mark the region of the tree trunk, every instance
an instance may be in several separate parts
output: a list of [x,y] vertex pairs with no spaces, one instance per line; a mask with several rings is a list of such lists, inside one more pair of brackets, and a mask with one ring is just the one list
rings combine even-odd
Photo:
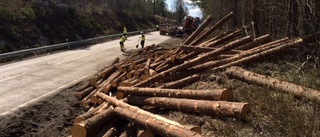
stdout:
[[189,45],[201,32],[204,28],[206,28],[213,19],[210,15],[205,19],[205,21],[199,26],[200,27],[196,29],[196,31],[191,34],[182,44],[183,45]]
[[119,77],[117,77],[111,81],[111,86],[113,87],[117,87],[118,86],[120,81],[121,81],[121,78],[126,76],[127,72],[122,73]]
[[224,17],[213,26],[207,31],[196,39],[197,40],[195,40],[189,45],[196,45],[198,44],[209,35],[214,31],[220,27],[229,19],[234,16],[233,12],[230,12],[229,14]]
[[250,49],[259,45],[261,45],[271,42],[271,39],[269,34],[268,34],[261,36],[255,39],[254,40],[253,42],[246,44],[235,49],[242,50],[246,50]]
[[121,117],[115,116],[114,116],[113,119],[112,119],[106,123],[105,124],[99,131],[95,136],[96,137],[114,137],[116,136],[118,131],[117,130],[115,127],[115,123],[116,125],[120,118]]
[[158,88],[172,88],[174,89],[181,88],[189,84],[197,81],[201,79],[201,75],[197,74],[193,75],[192,75],[188,77],[186,77],[182,79],[175,81],[163,84],[163,85]]
[[131,111],[133,110],[120,107],[116,107],[113,111],[122,117],[127,119],[136,123],[142,127],[150,130],[153,132],[158,134],[162,136],[179,137],[201,137],[201,135],[195,132],[184,129],[175,125],[169,124],[170,123],[165,123],[162,121],[154,118],[147,115],[140,114],[135,111]]
[[177,110],[181,111],[194,112],[202,114],[207,114],[220,115],[227,116],[242,117],[246,116],[248,112],[250,109],[250,105],[247,103],[230,102],[222,101],[208,101],[204,100],[182,99],[175,98],[159,97],[150,97],[134,96],[130,96],[128,99],[128,103],[136,105],[143,105],[152,106],[160,108],[170,109]]
[[92,92],[95,88],[96,87],[94,87],[90,85],[90,86],[85,89],[81,91],[76,93],[76,96],[80,99],[84,98],[86,96]]
[[284,38],[282,39],[265,44],[249,50],[245,51],[242,52],[231,57],[226,58],[219,60],[210,61],[193,67],[190,69],[195,70],[206,70],[211,68],[218,67],[221,65],[227,65],[227,64],[235,61],[244,59],[244,58],[249,56],[252,55],[259,54],[259,53],[275,47],[279,47],[281,45],[285,43],[283,42],[287,42],[288,38]]
[[[239,29],[221,38],[214,41],[208,42],[209,43],[200,44],[199,47],[212,47],[216,46],[220,44],[224,44],[223,43],[232,39],[241,34],[242,31],[243,33],[243,30],[241,29]],[[253,38],[248,37],[251,39]]]
[[135,124],[136,129],[136,133],[137,133],[136,137],[154,137],[154,134],[149,130],[144,129],[139,126],[136,126]]
[[113,111],[113,107],[111,107],[94,116],[86,120],[79,123],[78,123],[71,128],[71,135],[74,137],[83,137],[94,136],[103,125],[113,118],[114,114]]
[[[124,102],[111,97],[106,95],[103,93],[97,93],[98,96],[106,101],[107,101],[115,106],[117,106],[117,108],[122,107],[122,108],[131,109],[129,110],[133,111],[142,116],[142,115],[146,116],[151,117],[154,119],[156,119],[163,122],[163,124],[168,124],[177,126],[184,129],[188,127],[189,126],[182,125],[179,123],[175,121],[170,120],[158,115],[155,115],[149,112],[134,106],[128,104]],[[128,99],[124,99],[122,100],[126,100]],[[195,127],[194,129],[196,129]]]
[[280,46],[278,46],[274,48],[269,49],[253,55],[243,58],[239,60],[237,60],[227,64],[214,68],[213,68],[214,70],[228,67],[239,64],[247,63],[248,62],[253,61],[266,56],[267,55],[276,53],[281,51],[292,47],[302,43],[307,44],[311,42],[314,42],[315,40],[320,38],[320,32],[319,32],[315,35],[309,35],[302,38],[299,38],[291,40],[288,42]]
[[291,83],[266,76],[260,75],[259,74],[248,71],[239,67],[232,67],[228,69],[224,72],[229,76],[232,76],[237,78],[242,79],[246,81],[255,83],[269,87],[273,89],[283,91],[294,95],[298,97],[304,97],[313,99],[313,98],[317,100],[318,101],[320,101],[320,91],[319,91],[301,86]]
[[92,117],[93,116],[98,113],[102,111],[101,110],[107,109],[109,106],[107,103],[104,103],[100,105],[95,108],[89,110],[89,111],[82,114],[74,119],[74,124],[80,123],[81,122]]
[[118,86],[117,91],[125,95],[131,94],[134,95],[150,96],[159,97],[167,97],[182,98],[193,99],[212,100],[221,100],[232,101],[233,99],[233,92],[227,89],[223,89],[203,90],[191,90],[173,89],[169,89],[149,88],[129,87],[119,87]]

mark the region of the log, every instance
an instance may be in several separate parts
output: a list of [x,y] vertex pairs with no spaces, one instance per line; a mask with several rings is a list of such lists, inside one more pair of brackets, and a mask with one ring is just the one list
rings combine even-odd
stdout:
[[196,45],[204,39],[214,31],[223,25],[226,21],[232,17],[233,17],[234,13],[232,12],[231,12],[229,14],[224,17],[213,26],[207,31],[196,39],[197,40],[195,40],[189,45]]
[[95,88],[96,87],[94,87],[90,85],[90,86],[85,89],[81,91],[76,93],[76,96],[80,99],[84,98],[86,96],[92,92]]
[[145,115],[137,113],[136,111],[132,111],[131,109],[127,109],[120,107],[116,107],[114,110],[114,112],[118,114],[120,116],[134,122],[142,127],[150,130],[153,132],[158,134],[162,136],[181,137],[201,137],[201,135],[195,132],[187,130],[171,124],[165,123],[162,121],[149,116],[150,115]]
[[[233,93],[231,90],[227,89],[222,89],[202,90],[191,90],[173,89],[169,89],[149,88],[129,87],[117,87],[117,92],[122,93],[124,97],[125,96],[130,94],[133,95],[151,96],[158,97],[165,97],[182,98],[193,99],[212,100],[219,100],[232,101],[233,99]],[[118,97],[118,93],[117,94],[117,99]]]
[[152,84],[157,81],[164,78],[164,77],[168,77],[171,74],[178,71],[185,70],[192,67],[193,66],[195,66],[201,63],[206,60],[207,60],[208,57],[216,56],[222,53],[223,52],[227,51],[233,48],[236,48],[234,47],[239,45],[229,44],[224,46],[223,46],[214,51],[203,54],[189,61],[187,61],[184,63],[173,67],[167,70],[161,72],[156,75],[151,77],[136,84],[133,86],[140,87],[145,87]]
[[119,77],[117,77],[111,81],[111,86],[113,87],[117,87],[119,83],[120,82],[122,77],[125,77],[127,72],[124,72],[126,73],[122,73]]
[[182,79],[175,81],[163,84],[163,85],[158,88],[170,88],[168,89],[172,88],[174,89],[181,88],[189,84],[197,81],[201,79],[201,75],[197,74],[193,75],[192,75],[188,77],[186,77]]
[[154,134],[149,130],[144,129],[139,126],[136,126],[135,124],[136,129],[136,133],[137,133],[136,137],[154,137]]
[[114,116],[114,118],[107,122],[99,131],[95,136],[96,137],[114,137],[116,136],[118,131],[117,130],[115,127],[115,124],[119,121],[120,117],[116,116]]
[[158,73],[152,69],[149,69],[149,74],[150,76],[154,76]]
[[271,48],[281,46],[282,43],[288,40],[288,38],[283,38],[285,39],[282,39],[265,44],[257,47],[240,53],[230,57],[218,60],[211,61],[195,66],[194,66],[190,69],[195,70],[206,70],[211,68],[218,67],[221,65],[226,65],[231,62],[233,62],[244,59],[246,57],[247,57],[251,55],[258,54]]
[[146,64],[144,68],[145,71],[148,71],[150,68],[151,62],[151,58],[148,58]]
[[85,108],[89,106],[90,104],[90,99],[98,90],[102,91],[104,89],[99,88],[101,89],[96,89],[94,90],[81,100],[80,105],[81,103],[81,106]]
[[[173,125],[179,127],[183,129],[190,127],[191,126],[182,125],[179,123],[175,121],[173,121],[158,115],[155,115],[149,112],[139,108],[135,106],[130,105],[124,102],[111,97],[106,95],[102,93],[97,93],[98,96],[106,101],[107,101],[118,108],[120,107],[128,109],[135,112],[136,113],[142,116],[147,116],[152,118],[163,122],[163,124],[168,124]],[[190,130],[194,129],[198,129],[196,128],[193,128]],[[128,99],[124,99],[122,100],[126,100]],[[149,129],[148,127],[147,129]]]
[[89,82],[85,82],[82,86],[76,89],[76,92],[80,92],[91,86]]
[[74,124],[80,123],[81,122],[85,120],[90,118],[96,114],[102,112],[100,111],[106,109],[110,106],[106,103],[104,103],[100,105],[92,109],[91,109],[88,111],[84,113],[79,116],[77,116],[74,120]]
[[71,133],[72,137],[83,137],[94,136],[97,131],[106,123],[112,119],[114,117],[113,108],[111,105],[109,108],[94,116],[86,120],[79,123],[78,123],[71,128]]
[[204,22],[196,29],[197,30],[193,32],[182,44],[183,45],[187,45],[191,43],[201,32],[204,28],[206,28],[213,19],[210,15],[204,20]]
[[246,50],[250,49],[259,45],[261,45],[271,42],[271,38],[269,34],[265,34],[267,35],[264,35],[254,39],[255,40],[250,43],[244,45],[237,48],[235,49],[242,50]]
[[212,69],[215,70],[220,69],[232,66],[239,64],[242,64],[247,63],[251,61],[251,62],[260,58],[262,58],[268,55],[278,53],[276,52],[280,52],[284,50],[292,47],[298,44],[303,42],[303,39],[296,39],[292,40],[289,40],[291,41],[287,43],[280,46],[269,49],[253,55],[249,56],[243,58],[229,63]]
[[205,100],[183,99],[178,98],[158,97],[151,97],[135,96],[131,96],[129,97],[128,98],[128,103],[131,104],[142,106],[143,105],[152,106],[156,107],[161,108],[176,110],[190,112],[194,112],[202,114],[209,114],[218,115],[229,116],[238,117],[242,118],[246,116],[250,109],[250,105],[247,103],[232,102],[222,101],[209,101]]
[[101,78],[98,76],[94,76],[93,78],[89,79],[89,81],[90,85],[95,86],[96,82]]
[[120,58],[118,57],[116,57],[111,63],[111,65],[99,73],[98,75],[100,78],[104,78],[109,75],[114,71],[115,71],[116,67],[115,69],[115,64],[119,62]]
[[292,83],[284,81],[274,78],[267,76],[261,75],[244,69],[239,67],[229,67],[225,72],[226,75],[230,77],[235,77],[251,83],[257,83],[257,84],[265,86],[275,90],[279,90],[287,93],[292,94],[297,97],[302,98],[300,97],[305,97],[309,99],[315,99],[318,101],[320,101],[320,91],[294,84],[295,83]]
[[[243,30],[241,29],[237,29],[239,30],[236,30],[233,32],[221,38],[211,42],[203,44],[200,44],[199,47],[213,47],[224,43],[234,38],[239,35],[240,35]],[[251,39],[251,36],[248,38]]]

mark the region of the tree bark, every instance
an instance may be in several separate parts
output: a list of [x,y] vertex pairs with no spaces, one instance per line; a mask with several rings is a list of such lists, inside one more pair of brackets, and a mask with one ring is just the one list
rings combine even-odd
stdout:
[[246,70],[239,67],[231,67],[224,72],[229,76],[235,77],[246,81],[249,82],[257,83],[257,84],[266,86],[271,88],[277,90],[283,91],[294,95],[298,97],[305,97],[310,99],[315,99],[318,101],[320,101],[320,91],[301,86],[274,78],[268,77],[270,76],[265,76],[252,72]]
[[221,100],[232,101],[233,99],[233,94],[231,90],[226,89],[222,89],[202,90],[191,90],[173,89],[169,89],[149,88],[129,87],[119,87],[118,86],[117,91],[125,95],[131,94],[132,95],[152,96],[157,97],[167,97],[182,98],[193,99],[212,100]]
[[[243,33],[243,30],[241,29],[237,29],[239,30],[236,30],[233,32],[221,38],[214,41],[208,42],[209,43],[200,44],[199,47],[213,47],[228,41],[232,39],[241,34],[242,31]],[[249,37],[249,39],[253,39],[251,38]],[[246,39],[248,37],[247,35]]]
[[193,75],[192,75],[188,77],[186,77],[182,79],[175,81],[167,83],[165,83],[161,86],[158,88],[172,88],[174,89],[181,88],[189,84],[197,81],[201,79],[201,75],[197,74]]
[[228,20],[234,15],[233,12],[230,12],[229,14],[224,17],[213,26],[207,31],[203,34],[200,36],[189,45],[196,45],[198,44],[209,35],[214,31],[220,27]]
[[113,111],[122,117],[134,122],[143,127],[152,131],[153,132],[158,134],[162,136],[179,137],[201,137],[201,135],[195,132],[184,129],[175,125],[169,124],[170,123],[165,123],[162,121],[154,118],[147,115],[140,114],[135,111],[131,111],[133,110],[127,108],[127,109],[120,107],[116,107]]
[[74,119],[74,124],[80,123],[81,122],[92,117],[93,116],[98,113],[102,111],[101,110],[107,109],[109,106],[107,103],[104,103],[100,105],[95,108],[89,110],[89,111],[82,114]]
[[259,45],[261,45],[271,42],[271,38],[269,34],[265,34],[267,35],[264,35],[254,39],[255,40],[250,43],[244,45],[237,48],[235,49],[242,50],[246,50],[250,49]]
[[81,91],[76,93],[76,96],[80,99],[84,98],[86,96],[92,92],[95,88],[96,87],[94,87],[90,85],[90,86],[85,89]]
[[[154,119],[156,119],[163,122],[163,124],[168,124],[172,125],[177,126],[184,129],[188,127],[189,126],[182,125],[179,123],[175,121],[170,120],[158,115],[155,115],[149,112],[134,106],[128,104],[124,102],[111,97],[106,95],[102,93],[97,93],[98,96],[106,101],[107,101],[112,104],[118,108],[120,107],[128,109],[135,112],[140,115],[151,117]],[[128,99],[124,99],[122,100],[126,100]]]
[[114,115],[113,111],[113,107],[109,107],[109,108],[94,116],[86,120],[79,123],[78,123],[71,128],[71,135],[74,137],[81,137],[94,136],[101,127],[107,122],[112,119]]
[[105,124],[99,131],[95,136],[96,137],[114,137],[116,136],[118,131],[117,130],[115,127],[115,124],[119,121],[120,117],[116,116],[114,116],[113,119],[112,119],[106,123]]
[[204,114],[210,114],[217,115],[230,116],[239,117],[244,118],[242,117],[246,116],[250,109],[250,105],[247,103],[232,102],[220,101],[208,101],[204,100],[182,99],[175,98],[159,97],[149,97],[136,96],[132,96],[128,97],[128,104],[141,105],[153,106],[155,107],[169,109],[182,111],[193,112]]

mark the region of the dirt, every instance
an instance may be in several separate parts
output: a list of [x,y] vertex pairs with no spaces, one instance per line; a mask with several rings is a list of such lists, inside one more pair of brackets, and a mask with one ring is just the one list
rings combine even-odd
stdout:
[[[320,130],[319,124],[320,118],[316,117],[320,115],[320,104],[313,101],[302,99],[299,100],[290,95],[254,85],[236,80],[229,79],[219,73],[209,73],[199,81],[183,88],[190,89],[211,89],[219,87],[226,87],[232,89],[235,95],[234,101],[239,102],[248,102],[253,105],[252,109],[247,118],[242,119],[240,118],[217,116],[207,115],[201,114],[150,108],[146,110],[160,115],[187,125],[196,125],[200,126],[204,135],[209,136],[305,136],[320,136]],[[85,111],[79,104],[79,100],[75,96],[76,89],[87,81],[83,81],[50,97],[37,103],[21,109],[12,115],[0,117],[0,137],[27,137],[31,136],[42,137],[60,137],[69,136],[71,127],[73,123],[73,119]],[[295,79],[289,81],[297,82],[299,84],[317,89],[320,87],[319,74],[315,76],[312,70],[309,75],[306,71],[302,74],[296,74],[295,77],[289,77],[297,70],[284,61],[269,61],[275,59],[273,58],[264,63],[258,63],[253,66],[245,68],[255,72],[280,78],[286,77]],[[174,38],[160,44],[166,47],[170,47],[177,44],[182,40]],[[307,77],[316,79],[305,83]],[[292,62],[298,66],[300,62]],[[304,115],[304,119],[299,118]]]

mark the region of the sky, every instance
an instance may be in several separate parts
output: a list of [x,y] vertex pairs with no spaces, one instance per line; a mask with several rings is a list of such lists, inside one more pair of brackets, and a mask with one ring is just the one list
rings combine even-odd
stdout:
[[[189,5],[187,6],[189,10],[189,15],[193,16],[194,17],[198,17],[202,18],[202,12],[199,7],[194,7]],[[172,9],[173,5],[173,4],[175,0],[166,0],[166,2],[168,5],[169,10]],[[183,0],[187,3],[191,3],[191,0]]]

